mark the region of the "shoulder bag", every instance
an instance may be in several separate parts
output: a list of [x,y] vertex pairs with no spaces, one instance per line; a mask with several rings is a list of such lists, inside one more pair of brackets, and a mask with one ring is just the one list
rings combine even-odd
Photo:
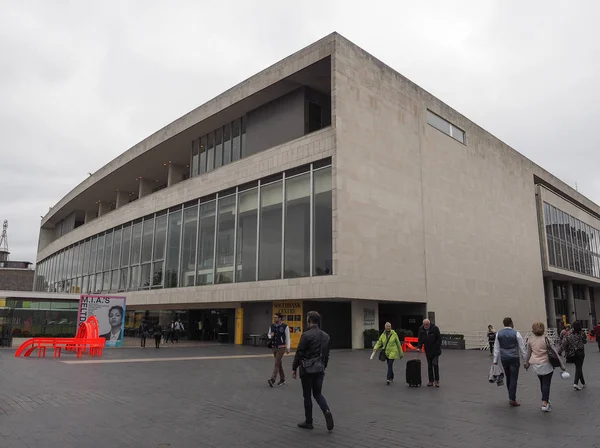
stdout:
[[380,351],[379,356],[379,360],[383,362],[386,362],[388,358],[387,359],[386,352],[387,346],[392,336],[391,332],[388,338],[385,345],[383,349]]
[[302,369],[305,374],[320,374],[324,373],[325,369],[322,357],[322,348],[323,334],[322,330],[320,336],[319,351],[319,355],[320,356],[308,359],[304,359],[301,361]]
[[547,337],[546,336],[545,340],[547,348],[549,361],[551,365],[555,368],[560,367],[562,367],[562,364],[558,354]]

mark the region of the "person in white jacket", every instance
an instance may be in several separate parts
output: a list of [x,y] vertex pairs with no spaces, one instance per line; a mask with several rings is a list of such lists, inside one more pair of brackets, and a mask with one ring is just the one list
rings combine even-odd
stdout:
[[272,342],[271,345],[275,359],[274,368],[271,378],[268,381],[269,386],[273,387],[277,379],[278,373],[280,380],[277,384],[281,386],[285,384],[285,372],[284,372],[282,360],[285,353],[290,353],[291,344],[289,327],[283,322],[281,313],[275,313],[275,322],[271,325],[267,334],[269,338]]

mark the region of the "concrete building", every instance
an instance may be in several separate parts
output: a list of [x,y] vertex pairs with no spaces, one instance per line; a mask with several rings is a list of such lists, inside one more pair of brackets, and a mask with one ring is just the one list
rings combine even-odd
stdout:
[[444,333],[484,330],[491,323],[498,327],[506,314],[514,317],[518,326],[525,329],[535,320],[547,320],[553,328],[560,319],[595,321],[600,273],[600,207],[424,90],[338,34],[334,33],[277,63],[169,124],[104,166],[62,198],[41,221],[35,289],[55,292],[112,293],[127,296],[128,324],[135,327],[141,318],[170,320],[175,313],[185,318],[193,337],[211,337],[213,331],[239,343],[242,334],[265,333],[275,309],[286,309],[295,330],[302,331],[302,315],[311,308],[322,312],[324,325],[336,347],[363,347],[363,330],[381,327],[387,319],[397,328],[417,329],[423,317],[433,317]]
[[21,261],[13,261],[9,259],[10,252],[8,248],[7,233],[8,222],[4,220],[4,227],[0,237],[0,290],[27,291],[32,291],[34,282],[34,272],[31,262]]

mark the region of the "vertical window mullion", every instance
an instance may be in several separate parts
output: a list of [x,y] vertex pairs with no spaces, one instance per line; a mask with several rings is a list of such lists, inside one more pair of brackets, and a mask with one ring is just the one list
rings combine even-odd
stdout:
[[260,231],[262,215],[261,207],[262,203],[261,192],[262,188],[261,187],[261,180],[258,181],[257,213],[257,227],[256,250],[256,256],[255,281],[259,281],[259,267],[260,255],[259,257],[260,251]]

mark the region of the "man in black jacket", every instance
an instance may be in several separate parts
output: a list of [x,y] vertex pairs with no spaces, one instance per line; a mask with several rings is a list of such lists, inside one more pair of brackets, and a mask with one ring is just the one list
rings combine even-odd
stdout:
[[[305,429],[313,429],[312,404],[311,394],[320,407],[324,414],[328,431],[333,430],[334,424],[332,414],[325,398],[321,393],[325,371],[327,367],[329,359],[329,348],[330,338],[328,334],[319,329],[320,319],[320,315],[315,311],[310,311],[307,316],[307,324],[309,328],[302,335],[297,348],[292,367],[293,371],[292,376],[296,380],[296,371],[300,366],[300,375],[303,391],[305,414],[305,421],[298,424],[298,427]],[[320,371],[311,373],[306,373],[304,365],[314,364],[320,367],[310,369]]]
[[438,327],[431,323],[429,319],[425,319],[419,330],[419,336],[418,348],[420,351],[422,346],[425,346],[425,350],[428,366],[428,375],[429,381],[427,386],[432,387],[435,383],[435,387],[440,387],[439,382],[439,357],[441,354],[441,349],[442,341],[440,331]]

